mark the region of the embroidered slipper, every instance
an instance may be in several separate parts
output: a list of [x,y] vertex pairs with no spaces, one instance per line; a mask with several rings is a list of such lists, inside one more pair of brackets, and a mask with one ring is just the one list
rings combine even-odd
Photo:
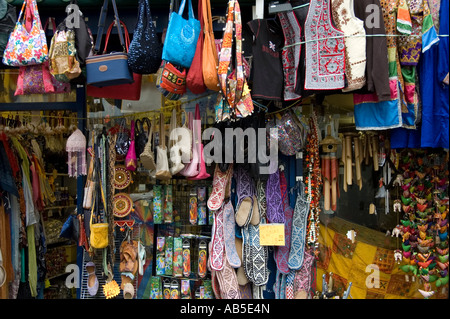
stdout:
[[286,179],[283,172],[281,172],[280,177],[280,183],[282,198],[283,205],[285,217],[285,246],[275,246],[275,259],[277,264],[277,268],[284,274],[288,274],[290,270],[288,265],[288,261],[291,245],[291,236],[292,226],[293,210],[290,206],[288,201],[287,190]]
[[296,271],[292,270],[287,274],[286,279],[286,289],[285,298],[288,299],[295,299],[294,290],[294,286],[295,272]]
[[222,172],[217,164],[216,165],[213,180],[213,189],[207,201],[207,205],[210,210],[218,210],[222,206],[225,196],[226,190],[228,189],[233,170],[232,164],[230,164],[226,172]]
[[308,299],[308,294],[310,290],[311,284],[312,279],[313,281],[312,275],[311,268],[315,259],[314,253],[310,253],[308,250],[304,252],[304,261],[302,266],[299,270],[295,272],[294,287],[294,291],[295,299]]
[[264,219],[266,216],[267,209],[266,194],[266,183],[261,180],[258,180],[257,183],[257,191],[256,189],[257,194],[257,198],[258,208],[260,215],[260,219]]
[[228,260],[225,256],[224,261],[224,265],[222,270],[216,272],[217,279],[219,283],[222,299],[241,299],[240,291],[239,289],[239,285],[237,281],[236,273],[235,271],[228,262]]
[[242,238],[242,262],[244,270],[244,274],[248,279],[248,280],[253,282],[253,261],[251,257],[251,243],[250,239],[249,226],[241,228]]
[[224,227],[223,222],[224,206],[221,206],[214,214],[214,222],[212,232],[212,240],[211,244],[212,244],[210,257],[210,261],[211,269],[218,271],[223,270],[224,260],[225,247],[224,238]]
[[239,286],[240,285],[246,285],[249,281],[245,273],[244,267],[243,250],[243,242],[242,238],[235,237],[235,244],[237,253],[241,261],[241,265],[236,271],[237,278]]
[[302,267],[305,248],[305,245],[307,222],[309,210],[309,203],[307,200],[306,194],[304,192],[304,185],[301,181],[299,185],[300,191],[297,195],[296,204],[294,209],[292,226],[291,239],[291,246],[288,260],[288,264],[289,268],[293,270],[297,270]]
[[232,268],[239,268],[241,265],[241,260],[239,257],[235,243],[235,225],[234,212],[232,204],[229,199],[224,205],[223,221],[224,237],[225,250],[228,261]]
[[254,184],[253,180],[248,173],[243,167],[239,166],[235,172],[236,186],[236,192],[238,197],[237,201],[236,210],[236,224],[241,227],[247,226],[250,221],[252,217],[253,204]]
[[250,220],[250,224],[254,226],[255,226],[259,225],[260,221],[259,203],[258,203],[256,195],[253,195],[253,203],[252,212],[252,216]]
[[266,213],[267,219],[269,223],[280,223],[285,224],[285,218],[283,208],[283,204],[281,196],[280,187],[280,173],[277,169],[276,172],[270,175],[266,184],[266,195],[267,209]]
[[[211,288],[216,299],[221,299],[220,287],[219,284],[217,276],[217,271],[213,270],[211,267],[211,257],[207,259],[207,267],[211,274]],[[212,255],[212,242],[209,242],[208,247],[209,256],[213,256]]]
[[268,253],[268,246],[260,246],[260,240],[259,225],[248,225],[248,232],[250,244],[250,260],[247,261],[250,262],[250,267],[252,267],[252,281],[254,285],[259,286],[265,285],[267,283],[269,276],[269,272],[267,267]]

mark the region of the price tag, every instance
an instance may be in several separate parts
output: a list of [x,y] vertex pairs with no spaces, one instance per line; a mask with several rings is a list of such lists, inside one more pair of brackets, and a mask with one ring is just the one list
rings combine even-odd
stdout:
[[284,229],[285,225],[280,223],[276,223],[272,224],[259,224],[260,236],[260,246],[285,246],[285,231]]

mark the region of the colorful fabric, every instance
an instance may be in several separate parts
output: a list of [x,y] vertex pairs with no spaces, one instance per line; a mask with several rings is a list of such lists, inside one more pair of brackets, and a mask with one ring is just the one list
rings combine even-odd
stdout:
[[319,90],[342,89],[345,85],[345,52],[344,33],[334,28],[331,22],[330,0],[311,0],[308,15],[305,25],[306,57],[306,68],[305,89],[314,90]]
[[411,34],[412,30],[412,23],[408,5],[407,0],[399,0],[399,2],[397,14],[397,31],[402,34],[409,35]]
[[[410,278],[407,282],[404,272],[399,267],[394,258],[394,251],[383,247],[379,247],[359,241],[357,236],[354,243],[344,235],[322,225],[321,224],[319,241],[320,245],[320,250],[319,259],[317,263],[317,273],[316,277],[318,290],[321,291],[324,274],[327,284],[329,279],[329,273],[332,273],[333,279],[333,291],[336,291],[341,297],[351,283],[350,298],[355,299],[423,299],[423,296],[417,290],[422,287],[418,280],[414,281]],[[433,288],[437,293],[431,298],[436,299],[447,299],[447,294],[442,295],[442,289],[437,289]],[[370,275],[374,276],[374,269],[379,269],[379,281],[370,281]],[[373,283],[368,285],[367,282]]]
[[[36,0],[26,0],[23,4],[14,30],[10,35],[3,57],[3,63],[6,65],[20,67],[18,66],[23,66],[40,64],[48,60],[48,48],[45,33],[42,26],[38,11]],[[28,16],[21,22],[24,11],[26,7],[32,11],[32,17]],[[32,20],[31,30],[27,31],[25,24],[27,19]]]
[[422,0],[424,1],[423,6],[423,14],[422,37],[422,53],[426,52],[427,50],[431,48],[431,46],[439,42],[439,38],[438,38],[435,26],[433,21],[433,17],[427,0]]
[[301,41],[301,27],[293,11],[287,12],[278,13],[278,15],[284,35],[285,41],[282,53],[282,58],[284,78],[284,100],[288,101],[297,99],[301,97],[295,90],[297,83],[297,73],[300,60],[301,48],[300,44],[292,45]]
[[360,89],[365,85],[366,81],[365,75],[366,67],[366,35],[364,27],[364,22],[355,16],[353,8],[353,0],[332,0],[332,12],[334,23],[339,30],[343,31],[345,36],[344,40],[345,46],[345,72],[347,84],[343,91],[343,92],[347,92]]

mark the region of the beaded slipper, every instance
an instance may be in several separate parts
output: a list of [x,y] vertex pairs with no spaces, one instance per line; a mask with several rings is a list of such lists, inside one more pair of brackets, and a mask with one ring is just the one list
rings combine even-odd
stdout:
[[228,169],[225,173],[221,171],[218,165],[216,165],[213,181],[213,189],[207,201],[207,205],[210,210],[217,210],[222,206],[226,191],[229,187],[230,181],[232,176],[233,168],[232,164],[230,164]]
[[277,264],[277,268],[284,274],[288,274],[290,270],[288,265],[288,261],[291,244],[292,218],[293,220],[293,210],[290,206],[288,201],[286,179],[283,173],[281,171],[280,178],[280,182],[282,198],[282,202],[284,207],[285,221],[285,246],[275,246],[275,254],[274,256]]
[[305,195],[304,190],[304,186],[302,182],[299,183],[300,191],[297,197],[296,204],[294,210],[293,221],[292,225],[291,242],[291,247],[288,260],[288,264],[289,268],[293,270],[297,270],[302,267],[305,247],[306,233],[307,223],[307,219],[309,211],[309,204]]
[[237,201],[236,210],[236,224],[241,227],[247,226],[250,221],[252,217],[252,212],[254,204],[253,202],[254,200],[253,196],[254,192],[254,184],[253,180],[245,169],[240,167],[235,171],[236,187],[236,192],[238,197]]

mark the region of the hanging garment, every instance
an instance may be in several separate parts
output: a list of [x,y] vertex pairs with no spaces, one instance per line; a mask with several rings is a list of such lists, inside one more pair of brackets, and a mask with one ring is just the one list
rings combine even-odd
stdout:
[[323,90],[342,89],[345,85],[345,52],[344,33],[336,28],[332,25],[331,17],[330,0],[311,0],[308,15],[305,24],[306,68],[305,89],[316,90]]
[[[448,37],[440,37],[438,44],[433,46],[427,51],[423,53],[418,69],[420,84],[422,107],[421,147],[444,148],[449,149],[449,132],[448,128],[449,120],[449,85],[443,81],[448,76],[449,68],[449,41]],[[449,34],[449,5],[448,1],[442,1],[439,16],[440,34]]]
[[346,87],[341,91],[347,92],[360,89],[365,85],[366,53],[366,39],[365,35],[364,22],[356,17],[354,11],[354,0],[332,0],[332,14],[334,23],[339,30],[343,31],[345,36],[344,40],[345,46],[345,74],[347,82]]
[[284,41],[282,31],[274,22],[266,19],[255,19],[247,23],[254,35],[254,39],[252,48],[253,56],[253,80],[252,97],[267,100],[281,100],[283,96],[283,68],[281,58],[281,53]]
[[[397,46],[397,42],[395,36],[387,36],[386,41],[388,53],[390,99],[381,102],[376,94],[354,94],[354,113],[356,130],[378,130],[391,129],[401,127],[403,123],[402,110],[402,104],[400,91],[403,86],[403,79],[401,75],[400,65],[398,57]],[[397,10],[396,1],[384,0],[379,0],[383,14],[383,21],[387,35],[396,35],[396,11]]]
[[[304,28],[309,9],[310,1],[308,0],[290,0],[291,4],[294,10],[293,11],[300,27],[301,27],[299,37],[301,42],[305,41],[305,28]],[[304,89],[305,75],[305,69],[306,53],[305,46],[301,45],[300,55],[300,59],[299,64],[297,70],[297,77],[295,89],[295,93],[301,96],[301,97],[305,97],[314,93],[314,91],[309,91]]]
[[[354,2],[354,8],[355,16],[365,22],[364,25],[366,36],[366,70],[365,74],[366,80],[366,84],[364,90],[371,93],[376,93],[377,97],[379,101],[387,101],[391,97],[389,85],[389,70],[387,46],[387,41],[385,36],[376,36],[379,35],[385,35],[386,31],[384,26],[383,17],[380,13],[381,11],[380,0],[359,0]],[[370,8],[370,10],[365,9]]]
[[285,101],[298,99],[302,96],[295,92],[298,76],[299,66],[301,55],[301,27],[293,11],[285,12],[278,13],[278,18],[281,24],[285,40],[284,44],[285,46],[282,51],[282,59],[284,79],[284,83],[283,96]]

